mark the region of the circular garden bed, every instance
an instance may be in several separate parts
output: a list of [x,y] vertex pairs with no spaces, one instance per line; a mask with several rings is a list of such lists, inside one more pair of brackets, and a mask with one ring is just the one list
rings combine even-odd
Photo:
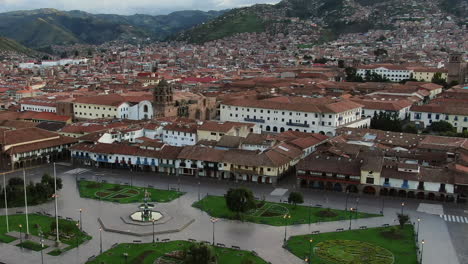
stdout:
[[366,242],[350,240],[328,240],[317,244],[314,248],[314,253],[320,258],[334,263],[347,264],[394,264],[394,256],[389,250]]

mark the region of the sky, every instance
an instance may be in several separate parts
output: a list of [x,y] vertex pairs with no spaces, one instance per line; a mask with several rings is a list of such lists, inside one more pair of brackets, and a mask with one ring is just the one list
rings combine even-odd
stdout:
[[20,10],[26,10],[42,8],[53,8],[61,10],[80,10],[92,13],[108,13],[128,15],[137,13],[146,14],[166,14],[174,11],[185,10],[201,10],[205,11],[212,10],[219,10],[232,8],[252,5],[258,3],[267,3],[274,4],[281,0],[0,0],[0,12]]

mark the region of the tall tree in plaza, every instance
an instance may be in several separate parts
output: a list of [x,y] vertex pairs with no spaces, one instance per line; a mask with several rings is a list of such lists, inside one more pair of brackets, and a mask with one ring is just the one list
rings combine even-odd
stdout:
[[297,204],[302,204],[304,201],[302,193],[298,192],[291,192],[289,195],[288,199],[288,203],[292,203],[295,206],[297,206]]
[[442,73],[438,72],[436,73],[435,73],[431,81],[433,83],[443,86],[445,88],[447,88],[448,84],[447,85],[446,79],[442,78]]
[[255,200],[253,194],[251,190],[244,188],[239,188],[235,189],[231,188],[231,190],[230,188],[225,196],[227,206],[231,212],[236,212],[239,217],[241,213],[244,213],[251,209],[255,208],[256,204],[255,205]]
[[400,118],[398,117],[396,113],[391,113],[381,112],[379,113],[374,115],[371,120],[371,128],[374,129],[385,130],[383,131],[401,132],[402,130],[402,122]]
[[358,75],[357,74],[357,69],[353,67],[346,67],[345,70],[346,77],[346,81],[351,82],[362,82],[364,81],[362,77]]
[[213,248],[211,246],[204,243],[198,243],[190,246],[190,248],[185,252],[186,256],[184,262],[184,264],[213,264],[217,263],[216,260],[216,255]]
[[446,121],[440,121],[436,122],[432,122],[429,128],[430,128],[431,131],[442,133],[445,132],[455,132],[456,130],[451,123],[450,123]]

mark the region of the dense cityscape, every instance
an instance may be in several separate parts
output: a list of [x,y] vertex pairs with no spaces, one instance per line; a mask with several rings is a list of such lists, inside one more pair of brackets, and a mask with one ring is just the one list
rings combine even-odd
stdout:
[[466,205],[468,193],[468,3],[457,0],[384,0],[284,0],[272,5],[254,1],[216,11],[178,11],[162,15],[127,15],[54,10],[55,3],[40,9],[0,13],[0,163],[0,263],[148,263],[171,264],[261,264],[272,263],[377,264],[468,263],[468,209]]

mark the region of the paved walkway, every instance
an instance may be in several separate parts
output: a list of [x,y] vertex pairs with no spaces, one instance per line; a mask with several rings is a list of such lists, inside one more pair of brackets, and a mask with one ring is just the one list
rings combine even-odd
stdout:
[[[45,263],[85,263],[91,255],[99,255],[100,246],[98,218],[108,215],[113,215],[114,210],[121,210],[121,205],[97,200],[80,198],[75,181],[75,177],[62,173],[72,169],[69,167],[58,168],[64,183],[64,189],[60,191],[59,208],[59,215],[79,219],[79,208],[83,209],[83,227],[86,232],[93,236],[92,240],[58,257],[44,255]],[[216,243],[222,243],[229,247],[234,245],[246,250],[254,250],[264,259],[274,264],[299,264],[304,262],[281,247],[283,242],[284,234],[284,227],[279,227],[228,220],[222,220],[216,223],[216,231],[215,235]],[[207,194],[223,195],[229,187],[241,185],[231,182],[220,182],[216,180],[203,179],[203,185],[193,184],[194,179],[181,179],[180,188],[188,194],[167,204],[174,207],[174,215],[180,214],[189,215],[194,218],[195,222],[181,232],[158,236],[158,240],[167,239],[195,239],[201,241],[212,241],[212,225],[207,214],[190,206],[194,201],[198,200],[198,192],[203,196]],[[419,238],[425,240],[424,256],[423,263],[459,264],[445,222],[437,215],[433,215],[415,211],[420,203],[414,202],[408,202],[404,209],[411,217],[412,221],[420,217],[421,221]],[[396,199],[385,200],[384,211],[384,217],[352,220],[353,229],[362,226],[375,227],[384,224],[396,224],[396,213],[401,211],[400,201]],[[40,252],[26,252],[12,245],[0,244],[0,261],[8,263],[38,263],[40,256]],[[305,197],[305,204],[321,204],[325,207],[344,209],[344,203],[345,196],[341,194],[303,190]],[[313,224],[298,225],[287,227],[287,236],[306,234],[316,230],[324,232],[334,231],[338,228],[348,229],[349,221],[338,221]],[[133,185],[145,186],[150,184],[158,188],[166,189],[178,184],[175,178],[168,180],[162,176],[143,174],[134,174],[133,179]],[[107,232],[103,232],[103,251],[109,249],[113,244],[123,242],[131,242],[136,239],[151,243],[152,237],[138,237]],[[378,213],[382,207],[381,199],[362,197],[359,201],[359,211]],[[102,170],[98,176],[111,182],[127,181],[129,172],[109,171]],[[256,197],[264,197],[270,201],[279,201],[280,197],[269,196],[274,187],[265,185],[248,185],[254,189]],[[54,210],[53,202],[38,206],[30,207],[30,212],[43,211],[53,214]],[[96,180],[95,172],[83,172],[79,177],[83,177]],[[355,207],[357,202],[353,196],[348,201],[348,207]],[[294,189],[293,185],[283,183],[282,188]],[[13,208],[10,212],[17,211]]]

